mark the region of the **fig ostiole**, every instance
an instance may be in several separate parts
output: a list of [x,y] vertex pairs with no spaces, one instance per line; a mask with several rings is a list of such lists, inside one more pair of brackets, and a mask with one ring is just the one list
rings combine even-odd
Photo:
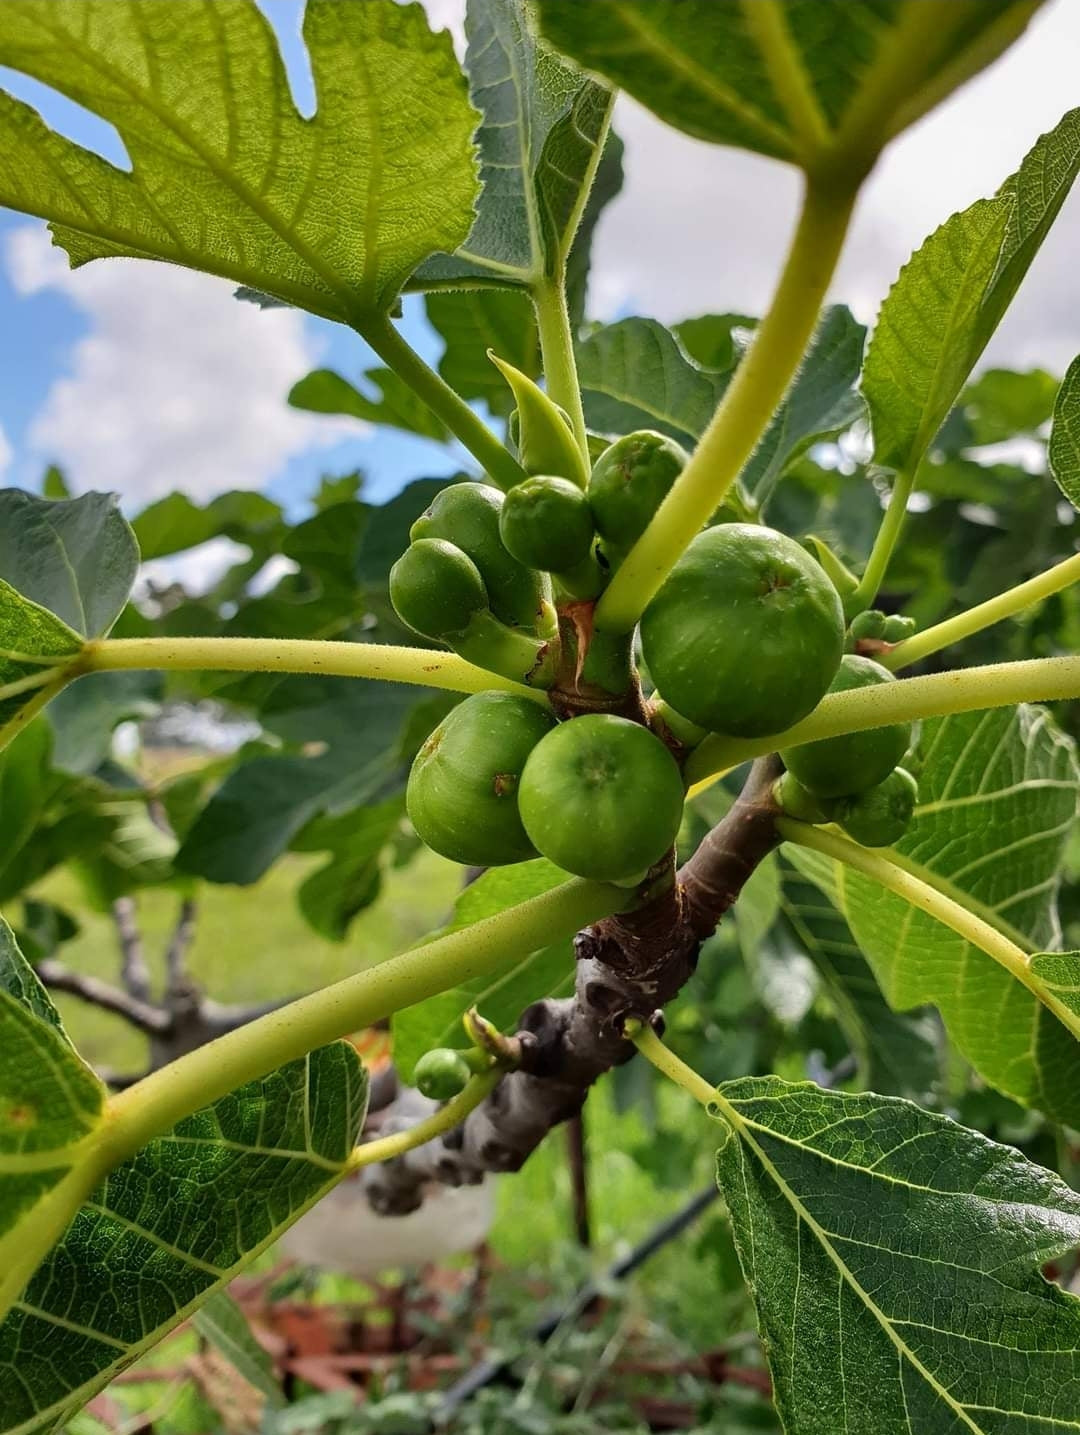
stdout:
[[836,819],[847,834],[862,845],[872,847],[891,846],[903,836],[913,817],[918,792],[916,780],[906,769],[897,766],[882,782],[855,796],[840,800],[836,807]]
[[450,485],[439,492],[428,508],[412,525],[409,536],[413,542],[423,539],[443,540],[454,544],[471,558],[484,582],[491,610],[498,619],[510,626],[535,630],[541,621],[550,586],[540,574],[519,561],[506,549],[500,534],[500,515],[504,499],[502,492],[488,484],[468,481]]
[[538,851],[569,873],[599,881],[625,882],[642,876],[671,849],[678,831],[684,800],[684,786],[679,768],[668,749],[648,728],[623,718],[605,714],[589,714],[560,723],[534,747],[525,765],[518,794],[519,811],[526,833]]
[[[911,742],[911,724],[901,723],[821,740],[781,751],[781,757],[788,770],[810,791],[821,798],[839,798],[862,792],[883,781],[904,756]],[[894,682],[894,675],[870,658],[848,653],[843,658],[829,689],[829,693],[839,693]]]
[[759,525],[733,523],[709,528],[695,537],[645,611],[641,624],[642,650],[652,678],[666,700],[689,721],[711,732],[743,737],[758,737],[781,731],[807,715],[826,693],[842,658],[845,630],[841,601],[827,574],[808,552],[787,536]]
[[554,717],[537,703],[511,694],[488,692],[471,696],[457,706],[429,736],[414,761],[407,784],[406,805],[411,824],[428,847],[453,861],[476,866],[502,865],[532,858],[537,853],[521,822],[518,805],[521,776],[530,753],[553,728]]

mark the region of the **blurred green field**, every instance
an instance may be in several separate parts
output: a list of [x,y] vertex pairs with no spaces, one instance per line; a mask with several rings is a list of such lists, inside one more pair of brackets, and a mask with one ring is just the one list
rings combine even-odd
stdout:
[[[251,888],[201,886],[197,935],[190,954],[190,973],[220,1002],[246,1002],[300,993],[332,982],[393,955],[445,920],[461,883],[460,868],[424,852],[404,868],[387,872],[381,897],[356,919],[347,941],[338,945],[317,937],[299,916],[295,891],[316,859],[288,856]],[[713,1143],[706,1128],[692,1169],[671,1169],[669,1187],[658,1183],[631,1154],[651,1139],[638,1111],[616,1112],[610,1079],[595,1089],[585,1110],[595,1262],[599,1268],[640,1241],[655,1224],[711,1179]],[[746,1323],[747,1312],[719,1203],[693,1228],[658,1254],[636,1279],[653,1317],[699,1349]],[[493,1247],[501,1261],[543,1283],[564,1264],[573,1229],[570,1182],[564,1130],[556,1130],[519,1175],[501,1178]],[[115,980],[119,956],[112,917],[88,909],[75,875],[60,870],[36,892],[77,915],[82,930],[64,949],[64,960],[78,970]],[[57,999],[72,1037],[90,1062],[118,1070],[138,1071],[146,1061],[145,1041],[121,1020],[65,995]],[[180,895],[154,888],[138,898],[139,921],[155,980],[162,980],[164,949],[176,915]],[[702,1118],[682,1092],[670,1087],[661,1094],[661,1117],[667,1129]]]

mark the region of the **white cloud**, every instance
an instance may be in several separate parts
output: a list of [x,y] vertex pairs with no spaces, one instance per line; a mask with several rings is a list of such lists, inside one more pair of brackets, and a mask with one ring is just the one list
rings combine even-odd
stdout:
[[29,448],[40,460],[61,465],[75,490],[101,489],[119,492],[124,500],[139,504],[177,489],[201,499],[231,488],[259,488],[279,474],[293,455],[359,433],[356,423],[310,416],[286,407],[289,387],[319,362],[318,348],[298,311],[263,311],[235,300],[228,282],[168,265],[130,260],[107,260],[72,272],[42,226],[22,227],[9,234],[5,255],[7,269],[18,294],[29,295],[48,289],[65,294],[89,321],[89,332],[72,346],[63,375],[55,380],[28,431]]
[[9,465],[13,457],[13,451],[4,431],[0,426],[0,475],[1,477]]
[[[799,180],[791,168],[756,156],[695,141],[667,127],[629,99],[620,99],[614,125],[627,142],[626,187],[601,220],[594,251],[591,308],[606,319],[625,309],[670,321],[708,311],[762,312],[776,279],[798,200]],[[864,189],[831,297],[850,303],[862,319],[869,320],[910,253],[952,212],[993,191],[1035,140],[1077,102],[1076,57],[1080,50],[1080,5],[1055,0],[1038,15],[1021,41],[992,67],[892,145]],[[987,353],[990,361],[1019,365],[1041,363],[1060,371],[1080,348],[1080,269],[1075,262],[1080,214],[1080,195],[1073,195],[1036,260],[1032,273]]]

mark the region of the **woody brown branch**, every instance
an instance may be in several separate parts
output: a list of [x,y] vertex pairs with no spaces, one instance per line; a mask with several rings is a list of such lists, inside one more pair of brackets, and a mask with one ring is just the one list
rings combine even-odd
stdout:
[[434,1180],[451,1185],[476,1184],[489,1172],[516,1171],[553,1127],[579,1112],[593,1082],[606,1071],[630,1058],[635,1050],[622,1034],[627,1018],[647,1019],[675,997],[694,971],[700,949],[762,860],[779,843],[772,787],[781,765],[771,756],[755,762],[743,790],[724,819],[714,827],[668,887],[631,913],[605,920],[578,933],[576,989],[573,998],[536,1002],[522,1014],[519,1029],[526,1039],[521,1069],[507,1075],[460,1127],[398,1159],[365,1169],[364,1182],[371,1205],[383,1214],[405,1214],[421,1205],[425,1183]]

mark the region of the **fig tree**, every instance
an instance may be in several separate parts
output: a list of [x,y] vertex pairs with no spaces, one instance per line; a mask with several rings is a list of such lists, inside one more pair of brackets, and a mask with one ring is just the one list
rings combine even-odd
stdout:
[[541,617],[544,597],[543,580],[509,553],[502,542],[498,525],[504,494],[490,485],[470,481],[450,485],[439,492],[429,507],[414,523],[410,531],[410,539],[438,539],[453,543],[472,559],[482,577],[494,615],[507,625],[534,628]]
[[504,546],[518,562],[533,569],[555,573],[571,570],[588,559],[594,535],[592,513],[586,496],[578,486],[569,480],[555,476],[535,476],[517,485],[506,496],[499,515],[499,527]]
[[678,766],[665,745],[647,728],[623,718],[605,714],[589,714],[560,723],[533,749],[523,770],[518,803],[525,830],[536,849],[566,871],[595,880],[623,881],[643,873],[670,848],[679,829],[685,790]]
[[698,533],[645,611],[641,624],[642,649],[651,675],[663,698],[689,720],[713,732],[750,737],[778,732],[801,719],[817,705],[837,671],[844,644],[844,619],[838,593],[817,561],[793,540],[770,528],[747,524],[725,524]]
[[869,847],[890,846],[902,837],[912,818],[917,798],[917,784],[913,776],[903,768],[897,767],[880,783],[852,797],[841,799],[836,810],[836,820],[855,841]]
[[597,532],[601,535],[610,560],[616,564],[640,537],[688,460],[688,454],[676,441],[658,432],[643,430],[622,437],[605,450],[596,463],[589,480],[588,495]]
[[487,692],[471,696],[451,711],[427,739],[413,763],[407,787],[406,806],[413,827],[428,847],[449,859],[470,865],[491,866],[520,861],[537,855],[518,813],[518,791],[523,768],[531,751],[553,726],[554,719],[542,706],[511,694]]
[[[863,792],[881,782],[902,759],[911,742],[911,724],[901,723],[821,740],[780,752],[785,765],[804,786],[819,797],[834,798]],[[846,654],[829,689],[829,693],[837,693],[896,681],[892,673],[865,656]]]
[[416,1063],[413,1076],[413,1084],[425,1096],[432,1100],[447,1101],[460,1094],[468,1083],[471,1073],[469,1066],[460,1052],[447,1048],[435,1048],[424,1053]]

